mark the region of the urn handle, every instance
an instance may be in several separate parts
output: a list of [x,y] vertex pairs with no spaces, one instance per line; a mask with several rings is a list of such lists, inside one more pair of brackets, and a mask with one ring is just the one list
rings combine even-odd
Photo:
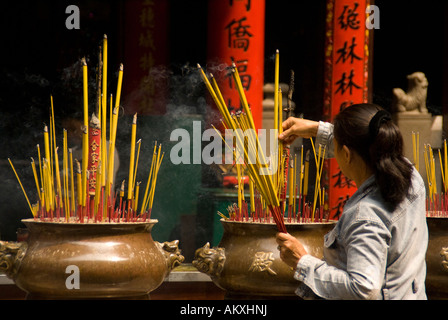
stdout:
[[207,242],[203,247],[196,250],[195,254],[195,258],[192,263],[199,271],[205,273],[211,277],[215,277],[219,276],[223,269],[226,260],[225,253],[225,249],[217,247],[210,248],[210,243]]
[[442,247],[442,248],[440,252],[440,256],[442,257],[442,261],[441,264],[444,271],[448,271],[448,247]]
[[181,264],[184,260],[184,256],[182,254],[181,256],[181,251],[178,247],[179,241],[175,240],[173,241],[161,243],[156,241],[156,243],[164,255],[166,259],[168,267],[168,274],[173,269]]
[[25,255],[28,246],[26,242],[14,242],[0,241],[0,273],[6,274],[9,278],[14,279],[19,269],[22,260]]

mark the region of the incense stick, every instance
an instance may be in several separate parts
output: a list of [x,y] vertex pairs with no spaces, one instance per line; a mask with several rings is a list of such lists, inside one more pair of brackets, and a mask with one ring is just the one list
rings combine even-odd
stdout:
[[10,165],[13,170],[18,181],[22,190],[28,204],[31,212],[34,218],[35,214],[35,213],[31,205],[27,195],[24,188],[16,171],[9,157],[8,160],[10,164]]

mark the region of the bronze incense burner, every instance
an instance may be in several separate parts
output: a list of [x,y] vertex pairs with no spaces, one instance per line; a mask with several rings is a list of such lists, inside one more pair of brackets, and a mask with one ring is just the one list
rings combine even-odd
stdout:
[[[210,248],[209,243],[196,251],[193,265],[200,271],[209,275],[214,283],[227,292],[227,297],[240,297],[245,296],[253,298],[262,297],[272,298],[276,296],[281,297],[294,297],[298,282],[293,277],[293,271],[280,259],[276,241],[277,226],[273,223],[264,223],[242,222],[221,219],[224,230],[223,236],[217,248]],[[323,254],[323,243],[324,235],[332,229],[336,222],[331,221],[319,223],[285,223],[288,232],[299,239],[311,255],[322,258]]]
[[145,222],[119,223],[69,223],[48,222],[31,219],[22,220],[29,230],[29,238],[24,242],[0,242],[0,272],[5,272],[15,283],[20,288],[28,293],[28,298],[63,299],[109,298],[144,297],[161,285],[163,281],[173,268],[183,262],[184,258],[180,253],[177,240],[162,244],[153,240],[151,230],[158,221],[153,219]]
[[429,240],[426,258],[427,265],[426,288],[427,295],[429,299],[448,299],[448,218],[440,217],[427,217],[427,222],[429,234]]

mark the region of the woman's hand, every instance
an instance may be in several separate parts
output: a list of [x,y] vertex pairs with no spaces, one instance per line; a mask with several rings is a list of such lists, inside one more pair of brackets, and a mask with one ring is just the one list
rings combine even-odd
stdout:
[[317,135],[318,127],[319,123],[315,121],[305,119],[290,117],[282,123],[283,133],[279,135],[279,139],[283,141],[287,144],[291,144],[297,137],[309,138]]
[[278,248],[280,252],[280,257],[286,264],[295,269],[301,257],[307,254],[307,252],[300,241],[288,233],[277,233],[276,237],[276,241],[278,244]]

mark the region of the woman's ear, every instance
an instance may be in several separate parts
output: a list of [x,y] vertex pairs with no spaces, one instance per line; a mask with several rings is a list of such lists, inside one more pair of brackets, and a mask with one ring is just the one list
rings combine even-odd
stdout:
[[349,148],[345,145],[344,144],[342,148],[343,150],[343,158],[346,163],[346,164],[350,164],[353,158],[353,155]]

